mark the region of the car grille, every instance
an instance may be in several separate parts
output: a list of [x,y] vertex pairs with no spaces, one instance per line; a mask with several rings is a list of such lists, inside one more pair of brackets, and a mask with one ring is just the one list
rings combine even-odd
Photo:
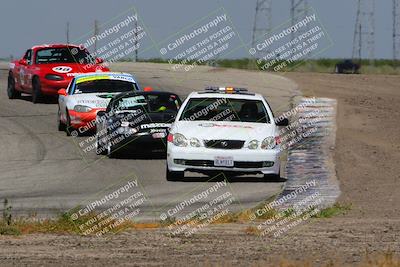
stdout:
[[239,140],[206,140],[204,141],[205,147],[215,149],[241,149],[243,146],[245,141]]

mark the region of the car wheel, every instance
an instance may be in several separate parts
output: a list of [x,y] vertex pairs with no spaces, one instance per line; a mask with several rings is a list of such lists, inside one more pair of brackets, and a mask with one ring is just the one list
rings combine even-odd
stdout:
[[101,145],[98,135],[98,133],[96,133],[96,154],[99,155],[106,155],[108,151],[107,151],[103,145]]
[[33,82],[32,83],[32,102],[35,103],[35,104],[39,102],[42,95],[41,92],[41,87],[40,80],[38,78],[34,78]]
[[58,126],[58,131],[65,131],[66,127],[65,122],[64,124],[61,120],[61,112],[59,107],[58,110],[57,122]]
[[170,171],[167,163],[166,172],[166,180],[169,181],[179,181],[184,179],[184,172],[182,171]]
[[118,154],[116,150],[111,144],[112,143],[108,142],[107,147],[106,153],[109,158],[117,158]]
[[15,86],[15,82],[13,76],[10,74],[9,73],[8,80],[7,90],[8,98],[11,99],[15,99],[20,97],[22,92],[16,91]]
[[281,180],[280,170],[278,174],[264,174],[264,180],[270,182],[280,182]]
[[75,131],[71,125],[71,120],[68,112],[67,110],[66,117],[66,124],[65,128],[66,134],[67,136],[71,136],[73,131]]

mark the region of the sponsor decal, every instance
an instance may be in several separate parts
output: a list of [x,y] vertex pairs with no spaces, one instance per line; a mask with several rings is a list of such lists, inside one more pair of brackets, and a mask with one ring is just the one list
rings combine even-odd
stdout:
[[67,73],[68,73],[72,71],[72,68],[67,66],[56,66],[58,67],[54,67],[51,69],[55,72],[64,74]]
[[68,78],[69,77],[73,77],[77,75],[83,74],[85,73],[67,73]]
[[223,124],[207,123],[203,123],[199,124],[199,126],[204,127],[215,127],[232,128],[240,128],[249,129],[253,129],[253,127],[244,125],[229,125]]
[[102,80],[106,79],[113,80],[117,80],[126,81],[130,82],[135,83],[134,79],[132,77],[120,75],[93,75],[95,76],[90,76],[82,77],[78,78],[76,82],[77,84],[80,83],[97,80]]
[[171,126],[171,124],[163,123],[153,123],[149,124],[145,124],[141,125],[142,130],[143,129],[156,128],[166,128]]
[[91,76],[78,78],[76,82],[77,84],[85,82],[97,80],[110,79],[110,76],[106,75],[98,75],[94,76]]
[[200,124],[199,125],[199,126],[204,127],[213,127],[216,125],[213,123],[202,123]]

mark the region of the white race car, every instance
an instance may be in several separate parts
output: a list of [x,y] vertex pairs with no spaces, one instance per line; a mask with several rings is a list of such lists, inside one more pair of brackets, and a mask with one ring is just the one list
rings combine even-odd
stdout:
[[202,92],[194,92],[189,95],[182,105],[172,126],[167,139],[167,165],[166,176],[169,181],[183,180],[185,171],[191,171],[209,174],[213,174],[219,171],[231,172],[238,174],[261,173],[265,178],[280,177],[280,152],[278,132],[278,126],[288,126],[288,120],[284,119],[276,123],[269,105],[262,95],[249,93],[245,89],[229,87],[225,88],[211,87]]
[[61,131],[65,130],[69,136],[75,130],[79,134],[95,128],[96,115],[98,111],[104,111],[112,97],[116,94],[123,92],[138,91],[140,88],[135,79],[131,74],[123,73],[91,73],[76,75],[71,81],[67,89],[60,89],[58,92],[59,96],[58,103],[58,129]]

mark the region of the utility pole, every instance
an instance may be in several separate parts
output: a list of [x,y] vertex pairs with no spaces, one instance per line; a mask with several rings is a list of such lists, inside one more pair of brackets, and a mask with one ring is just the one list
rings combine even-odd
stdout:
[[[373,64],[375,57],[374,58],[375,41],[374,37],[375,31],[374,13],[375,5],[375,0],[358,0],[357,9],[356,21],[353,42],[353,47],[352,56],[354,60],[358,60],[360,62],[363,57],[369,59],[371,64]],[[366,56],[363,54],[366,53]]]
[[393,63],[396,68],[399,64],[400,56],[400,1],[398,0],[393,0]]
[[94,44],[94,52],[97,58],[97,36],[99,31],[98,30],[98,22],[96,19],[94,22],[94,35],[95,39]]
[[138,23],[136,18],[135,20],[135,32],[134,30],[135,34],[135,49],[136,47],[135,52],[135,62],[139,61],[138,60],[138,49],[137,44],[138,46],[138,39],[137,41],[138,35]]
[[[255,47],[257,45],[257,41],[261,36],[265,36],[271,32],[272,28],[272,0],[257,0],[256,7],[252,36],[252,47]],[[256,54],[255,56],[259,58]]]
[[66,27],[66,36],[67,44],[71,43],[68,41],[70,40],[69,37],[69,30],[70,26],[69,22],[67,22]]

